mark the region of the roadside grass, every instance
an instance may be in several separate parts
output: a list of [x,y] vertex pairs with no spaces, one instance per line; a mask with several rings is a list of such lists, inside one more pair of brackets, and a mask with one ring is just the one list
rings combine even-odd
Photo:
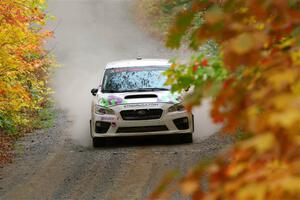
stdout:
[[44,129],[52,127],[54,123],[54,121],[57,115],[55,114],[57,114],[54,108],[54,103],[50,100],[49,100],[45,103],[45,107],[42,109],[37,111],[37,117],[33,120],[32,127],[35,129]]
[[51,128],[53,125],[57,114],[54,108],[54,104],[53,101],[48,99],[44,104],[42,108],[38,110],[31,113],[26,113],[31,116],[30,117],[30,122],[31,120],[30,126],[24,127],[16,127],[12,129],[4,131],[5,130],[0,130],[0,167],[1,167],[8,163],[11,163],[15,153],[19,153],[23,151],[24,151],[23,147],[18,145],[16,145],[16,141],[20,138],[26,135],[26,133],[34,132],[34,130]]

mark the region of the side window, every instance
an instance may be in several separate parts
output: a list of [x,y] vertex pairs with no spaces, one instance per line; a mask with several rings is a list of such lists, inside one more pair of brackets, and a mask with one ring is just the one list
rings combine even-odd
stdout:
[[105,81],[104,83],[105,79],[106,69],[104,69],[99,72],[100,78],[99,77],[100,80],[98,85],[98,89],[102,89],[105,83]]

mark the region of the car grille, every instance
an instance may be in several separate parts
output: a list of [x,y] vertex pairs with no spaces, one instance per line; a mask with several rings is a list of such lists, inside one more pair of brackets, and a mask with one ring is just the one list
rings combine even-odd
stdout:
[[132,133],[149,132],[155,132],[164,131],[168,131],[168,128],[166,126],[162,125],[163,126],[151,126],[135,127],[122,127],[118,128],[117,133]]
[[121,111],[120,113],[122,117],[123,120],[144,120],[157,119],[161,118],[163,111],[162,109],[139,109],[137,110],[129,110]]

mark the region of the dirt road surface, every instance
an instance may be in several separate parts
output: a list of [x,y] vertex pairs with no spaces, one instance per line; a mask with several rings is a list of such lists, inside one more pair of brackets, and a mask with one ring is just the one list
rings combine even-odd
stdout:
[[[40,130],[18,142],[16,148],[17,156],[14,163],[0,169],[0,199],[92,199],[115,200],[139,200],[146,199],[166,172],[175,169],[183,174],[200,160],[211,157],[224,148],[230,141],[213,134],[218,129],[210,121],[208,113],[209,105],[207,101],[200,108],[195,110],[196,120],[196,128],[193,144],[178,144],[168,138],[140,139],[130,139],[110,141],[106,148],[93,149],[90,144],[88,128],[89,112],[91,97],[89,91],[99,83],[105,63],[113,60],[134,58],[140,56],[147,58],[170,58],[179,52],[171,52],[165,49],[162,44],[145,34],[135,23],[133,12],[134,1],[126,0],[50,0],[49,11],[57,16],[57,20],[48,26],[56,30],[56,37],[49,46],[57,56],[58,62],[64,65],[53,74],[52,84],[56,91],[55,97],[57,104],[57,116],[54,126],[47,130]],[[186,199],[176,193],[171,199]]]

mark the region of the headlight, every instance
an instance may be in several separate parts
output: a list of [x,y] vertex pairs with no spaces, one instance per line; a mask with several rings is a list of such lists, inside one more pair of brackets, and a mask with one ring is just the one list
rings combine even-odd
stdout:
[[95,113],[100,115],[109,114],[114,114],[114,111],[112,109],[96,105],[95,109]]
[[176,104],[172,106],[168,109],[168,112],[183,111],[185,110],[184,106],[181,104]]

